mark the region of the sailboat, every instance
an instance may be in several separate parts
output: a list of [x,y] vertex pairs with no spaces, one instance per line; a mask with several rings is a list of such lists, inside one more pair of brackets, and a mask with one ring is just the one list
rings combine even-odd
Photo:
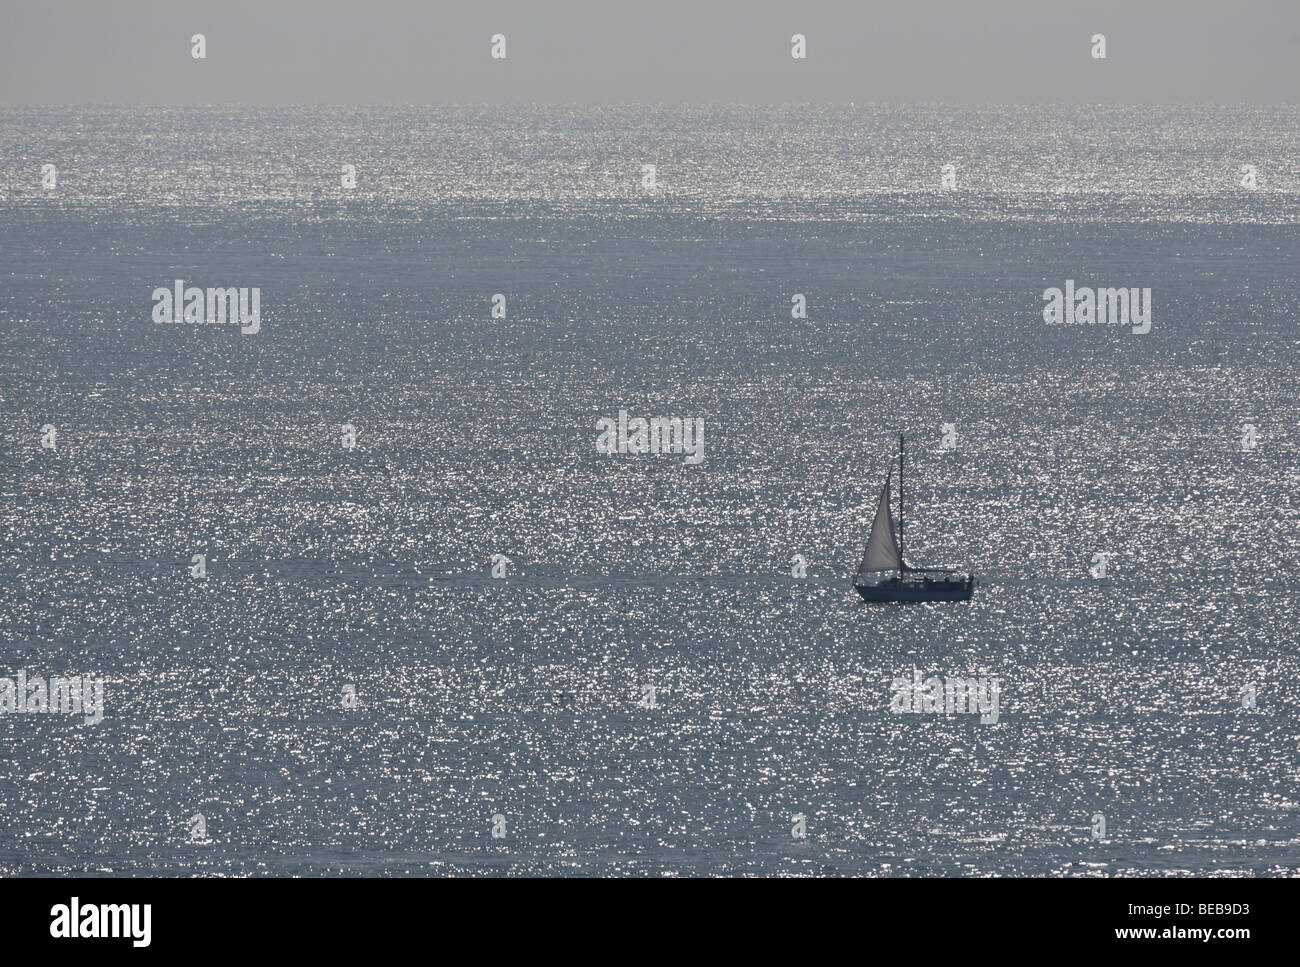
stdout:
[[863,558],[853,585],[865,602],[882,602],[968,601],[972,598],[976,582],[975,576],[944,569],[910,567],[903,559],[904,514],[903,501],[904,435],[899,436],[899,529],[896,538],[890,508],[890,473],[887,473]]

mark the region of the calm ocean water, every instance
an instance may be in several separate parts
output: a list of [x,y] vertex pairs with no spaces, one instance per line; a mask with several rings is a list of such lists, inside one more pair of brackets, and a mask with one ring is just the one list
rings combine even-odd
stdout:
[[[1300,110],[868,109],[0,111],[0,676],[102,675],[105,716],[0,714],[0,873],[331,874],[1219,875],[1300,873],[1298,694],[1300,351]],[[970,605],[864,606],[849,585],[900,430],[909,434],[907,547],[915,562],[974,569],[982,583]],[[152,323],[152,291],[179,278],[192,285],[261,287],[261,331]],[[596,453],[596,421],[619,413],[703,418],[705,460]],[[1153,328],[1045,325],[1042,290],[1065,284],[1151,288]],[[1000,719],[891,713],[892,679],[921,674],[999,677]],[[792,294],[807,296],[808,318],[791,319]],[[957,191],[940,190],[944,164],[956,166]],[[1257,166],[1258,188],[1241,187],[1241,165]],[[941,450],[941,424],[955,425],[956,449]],[[495,554],[510,559],[505,580],[489,574]],[[196,553],[208,556],[205,581],[189,574]],[[655,164],[655,192],[642,191],[643,164]]]

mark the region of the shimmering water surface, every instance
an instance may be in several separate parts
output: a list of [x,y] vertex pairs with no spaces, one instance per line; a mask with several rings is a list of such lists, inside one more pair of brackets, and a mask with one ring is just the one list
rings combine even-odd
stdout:
[[[0,715],[0,873],[1050,875],[1300,873],[1297,711],[1297,434],[1300,111],[837,108],[836,110],[0,110],[1,675],[103,675],[107,710],[98,726],[69,715]],[[907,538],[914,561],[973,568],[982,584],[970,605],[864,606],[849,584],[899,430],[910,434]],[[151,292],[179,278],[196,285],[261,287],[262,330],[153,324]],[[1153,330],[1045,325],[1041,292],[1064,283],[1152,288]],[[595,421],[619,413],[704,418],[705,461],[597,454]],[[891,680],[923,674],[999,676],[1000,719],[891,713]],[[1096,552],[1112,554],[1105,580],[1088,575]],[[657,191],[642,193],[641,165],[656,164]],[[957,165],[958,190],[940,190],[942,165]],[[207,580],[189,577],[194,553],[207,553]],[[791,319],[792,294],[807,295],[808,319]],[[1258,167],[1255,191],[1239,186],[1241,164]],[[957,449],[940,451],[940,424],[951,422]],[[507,579],[490,577],[493,554],[510,558]],[[339,187],[341,165],[357,166],[356,190]],[[794,553],[810,561],[806,580],[789,576]],[[357,449],[340,446],[341,424],[358,428]],[[492,294],[507,296],[507,318],[490,317]],[[57,189],[40,186],[45,163],[58,166]],[[41,448],[43,425],[57,427],[57,450]]]

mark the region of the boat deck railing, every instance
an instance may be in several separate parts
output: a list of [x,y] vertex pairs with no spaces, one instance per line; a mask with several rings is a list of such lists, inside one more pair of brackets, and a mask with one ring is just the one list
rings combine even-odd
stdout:
[[[935,583],[956,584],[972,584],[976,577],[970,573],[941,569],[910,569],[899,574],[895,572],[860,572],[855,575],[854,583],[866,586],[894,582],[921,583],[928,581]],[[925,575],[943,575],[940,577],[930,577]]]

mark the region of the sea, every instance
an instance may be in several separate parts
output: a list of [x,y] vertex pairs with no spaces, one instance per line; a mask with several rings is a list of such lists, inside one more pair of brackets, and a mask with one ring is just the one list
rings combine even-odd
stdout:
[[[1300,108],[885,106],[326,108],[0,108],[0,874],[34,876],[1275,876],[1300,874],[1300,471],[1300,169]],[[897,475],[898,435],[906,435],[904,544],[910,563],[972,571],[979,586],[968,604],[867,605],[851,586],[886,475]],[[1046,320],[1045,291],[1070,288],[1149,290],[1150,328]],[[157,299],[182,286],[257,289],[260,326],[156,322]],[[602,424],[625,415],[697,425],[702,458],[599,446]],[[998,696],[993,715],[918,694],[973,677]],[[54,679],[103,684],[96,714],[76,709]]]

